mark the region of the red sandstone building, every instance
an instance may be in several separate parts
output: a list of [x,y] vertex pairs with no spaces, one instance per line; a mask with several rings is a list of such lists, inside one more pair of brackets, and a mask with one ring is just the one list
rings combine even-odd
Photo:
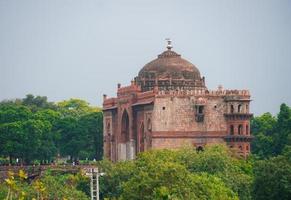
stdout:
[[249,113],[250,95],[249,90],[225,90],[220,87],[216,90],[208,90],[206,86],[204,77],[201,77],[199,70],[192,64],[173,51],[169,40],[167,50],[162,53],[154,60],[145,65],[131,83],[131,85],[123,87],[119,84],[117,90],[117,97],[113,98],[108,98],[104,95],[103,109],[104,113],[104,153],[105,157],[113,161],[131,159],[135,158],[136,154],[150,149],[171,148],[178,148],[184,146],[190,145],[199,150],[208,144],[212,144],[223,143],[234,149],[242,156],[247,156],[250,151],[250,117],[253,115]]

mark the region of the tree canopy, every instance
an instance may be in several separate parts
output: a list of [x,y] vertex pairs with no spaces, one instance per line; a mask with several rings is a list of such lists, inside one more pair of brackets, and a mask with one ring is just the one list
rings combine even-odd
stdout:
[[90,106],[86,101],[77,99],[66,100],[58,103],[48,102],[47,97],[35,96],[29,94],[25,98],[21,99],[0,102],[0,157],[9,157],[11,162],[17,158],[23,163],[30,163],[36,160],[43,162],[49,162],[55,159],[59,153],[62,156],[69,156],[73,159],[102,159],[103,151],[103,140],[102,136],[103,126],[103,115],[99,108]]

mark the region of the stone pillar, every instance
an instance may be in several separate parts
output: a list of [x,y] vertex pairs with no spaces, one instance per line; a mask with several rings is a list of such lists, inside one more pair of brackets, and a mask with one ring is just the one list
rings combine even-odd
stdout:
[[118,146],[118,161],[126,160],[127,158],[127,147],[126,143],[119,143]]

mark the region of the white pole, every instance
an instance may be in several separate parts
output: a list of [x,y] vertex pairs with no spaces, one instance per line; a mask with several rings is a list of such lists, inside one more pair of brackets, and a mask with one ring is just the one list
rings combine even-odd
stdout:
[[91,200],[94,200],[93,193],[93,169],[90,169],[90,176],[89,174],[90,178],[90,186],[91,196]]
[[97,167],[97,173],[96,177],[97,181],[96,179],[97,183],[96,184],[96,190],[97,192],[96,197],[97,195],[97,200],[99,200],[99,172]]

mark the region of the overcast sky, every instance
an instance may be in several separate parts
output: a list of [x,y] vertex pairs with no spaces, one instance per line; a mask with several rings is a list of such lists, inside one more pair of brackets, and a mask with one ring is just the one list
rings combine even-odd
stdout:
[[117,82],[127,86],[141,68],[165,49],[165,38],[170,37],[173,41],[174,50],[198,67],[202,75],[206,77],[206,83],[209,89],[216,89],[219,84],[228,89],[250,89],[253,100],[251,106],[252,112],[258,115],[268,111],[274,114],[278,112],[280,103],[284,102],[291,105],[291,1],[283,0],[218,0],[172,0],[58,0],[0,0],[0,99],[22,98],[29,93],[36,95],[47,96],[50,101],[59,101],[71,98],[80,98],[88,101],[93,105],[102,106],[102,94],[106,92],[110,96],[116,96]]

